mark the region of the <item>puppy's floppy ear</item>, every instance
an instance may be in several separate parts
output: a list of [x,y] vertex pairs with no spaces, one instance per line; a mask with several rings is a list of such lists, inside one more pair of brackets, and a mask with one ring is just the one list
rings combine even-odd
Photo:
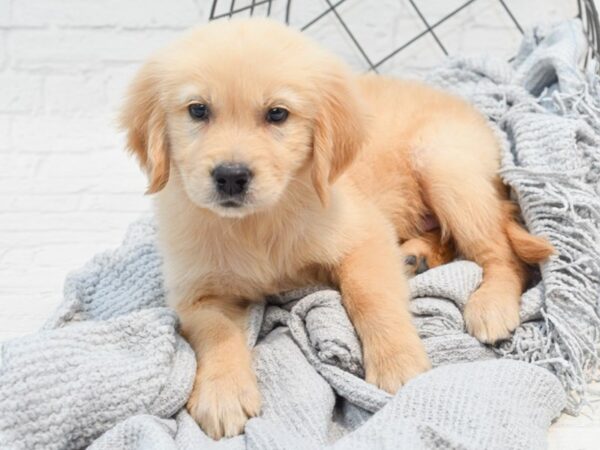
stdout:
[[159,102],[159,93],[158,89],[159,77],[157,69],[153,62],[149,62],[139,71],[129,89],[126,101],[120,117],[121,127],[127,131],[127,149],[136,156],[142,168],[147,172],[149,184],[146,194],[158,192],[166,185],[169,175],[169,148],[166,126],[166,115]]
[[323,206],[327,206],[329,198],[329,187],[353,161],[364,141],[365,131],[360,103],[349,78],[344,72],[340,71],[329,76],[320,82],[319,97],[320,106],[315,120],[313,142],[313,157],[311,177],[315,189]]

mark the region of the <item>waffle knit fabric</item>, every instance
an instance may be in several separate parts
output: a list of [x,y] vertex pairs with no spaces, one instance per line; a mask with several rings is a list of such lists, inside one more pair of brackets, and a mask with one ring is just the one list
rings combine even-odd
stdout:
[[178,334],[175,314],[164,305],[160,258],[154,245],[155,229],[151,218],[132,224],[121,247],[96,257],[66,280],[64,301],[41,332],[3,344],[0,364],[0,448],[5,449],[166,449],[363,449],[386,448],[529,449],[544,448],[548,426],[565,408],[576,413],[583,397],[585,382],[597,373],[600,321],[597,305],[600,292],[600,120],[600,82],[575,68],[585,49],[580,23],[575,21],[528,33],[512,66],[491,58],[454,60],[431,74],[430,81],[467,97],[488,116],[504,144],[502,175],[520,203],[525,223],[534,232],[548,237],[559,253],[541,268],[540,282],[522,295],[522,323],[512,339],[497,347],[483,346],[465,332],[461,311],[469,295],[481,282],[481,270],[476,264],[461,260],[429,271],[411,280],[412,311],[435,368],[408,383],[394,397],[364,382],[360,344],[335,290],[312,288],[281,294],[252,309],[249,343],[254,349],[254,362],[264,403],[261,416],[248,421],[244,435],[216,442],[208,439],[183,408],[193,382],[196,364],[192,350]]

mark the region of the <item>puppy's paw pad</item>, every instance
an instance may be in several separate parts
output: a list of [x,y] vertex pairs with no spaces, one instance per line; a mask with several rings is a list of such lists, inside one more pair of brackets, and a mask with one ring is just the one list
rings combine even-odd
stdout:
[[428,242],[422,239],[415,238],[404,242],[400,247],[404,255],[405,255],[403,263],[408,276],[412,276],[420,274],[428,270],[436,265],[432,249]]
[[428,270],[429,270],[430,266],[426,256],[414,255],[409,255],[405,257],[404,261],[406,269],[409,275],[413,276],[418,275]]

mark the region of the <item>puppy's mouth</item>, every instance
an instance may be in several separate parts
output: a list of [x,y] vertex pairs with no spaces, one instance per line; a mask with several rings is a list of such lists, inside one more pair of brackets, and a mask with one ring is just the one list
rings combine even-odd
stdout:
[[219,206],[226,208],[239,208],[243,206],[244,202],[236,200],[232,200],[230,199],[228,200],[220,201]]
[[221,216],[229,218],[241,218],[253,211],[251,204],[246,196],[223,196],[220,198],[215,199],[212,208],[214,212]]

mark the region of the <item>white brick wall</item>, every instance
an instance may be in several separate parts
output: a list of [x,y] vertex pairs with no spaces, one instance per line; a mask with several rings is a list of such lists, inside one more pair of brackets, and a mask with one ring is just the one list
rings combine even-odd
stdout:
[[209,2],[188,0],[169,1],[117,0],[0,0],[0,340],[32,331],[39,327],[60,299],[63,281],[67,272],[80,266],[95,253],[117,245],[128,223],[148,208],[148,199],[143,196],[145,181],[134,163],[122,151],[122,137],[115,128],[115,115],[127,82],[148,54],[171,40],[190,25],[206,22]]

